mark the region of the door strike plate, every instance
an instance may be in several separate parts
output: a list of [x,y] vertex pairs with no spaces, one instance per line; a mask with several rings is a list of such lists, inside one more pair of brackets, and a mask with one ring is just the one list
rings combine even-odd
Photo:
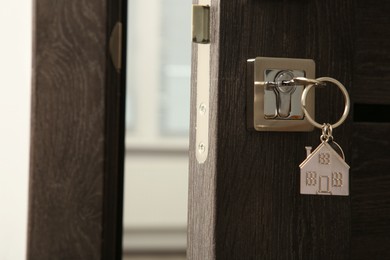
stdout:
[[[301,104],[301,98],[304,87],[303,85],[284,85],[280,83],[291,80],[296,77],[303,77],[315,79],[315,62],[310,59],[273,58],[265,57],[258,57],[247,61],[247,125],[248,129],[259,131],[289,131],[293,132],[302,131],[311,131],[315,128],[306,120]],[[307,111],[314,116],[315,103],[314,98],[314,88],[308,95],[306,101]]]

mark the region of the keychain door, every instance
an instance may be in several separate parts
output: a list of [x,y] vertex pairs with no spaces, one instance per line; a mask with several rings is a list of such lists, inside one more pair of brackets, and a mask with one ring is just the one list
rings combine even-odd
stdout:
[[[248,77],[247,60],[262,57],[310,59],[315,61],[315,75],[334,77],[350,89],[352,76],[352,33],[335,34],[350,30],[350,19],[354,13],[348,6],[336,2],[332,7],[328,1],[286,3],[277,1],[228,1],[197,2],[206,7],[199,23],[203,25],[210,24],[209,37],[194,38],[207,40],[192,43],[193,53],[190,159],[188,248],[187,255],[188,259],[348,259],[350,254],[350,196],[300,195],[300,164],[306,156],[305,146],[319,144],[320,130],[312,131],[314,127],[305,132],[294,131],[260,132],[249,129],[247,116],[252,104],[248,104],[248,84],[254,85],[253,78]],[[314,112],[319,122],[336,122],[343,112],[344,101],[336,87],[324,88],[316,91]],[[346,155],[350,155],[351,135],[351,116],[345,123],[334,130],[335,139],[343,149]],[[285,107],[278,107],[278,113],[267,113],[271,117],[276,115],[283,120],[292,120],[285,112]],[[207,108],[201,106],[197,99],[202,91],[209,93]],[[205,125],[198,122],[208,115],[208,129],[201,135],[197,132]],[[332,181],[330,176],[327,185],[321,183],[321,190],[331,190]],[[332,19],[315,19],[312,17],[323,17],[323,11],[332,15]],[[290,69],[306,76],[299,67]],[[201,83],[205,78],[199,74],[206,71],[207,82]],[[200,160],[199,153],[205,155],[207,150],[207,158]],[[286,81],[289,74],[279,76]],[[279,89],[279,95],[295,94],[291,92],[281,94]],[[206,69],[203,64],[207,54]],[[268,67],[271,71],[280,67]]]
[[[373,4],[368,1],[236,1],[225,0],[197,4],[209,6],[210,37],[207,43],[193,43],[192,112],[192,139],[190,148],[189,241],[188,258],[193,259],[390,259],[388,247],[390,230],[389,157],[389,92],[390,42],[388,14],[390,10],[388,1],[381,0]],[[306,171],[301,175],[298,165],[307,157],[305,146],[316,147],[323,142],[319,139],[323,129],[310,132],[259,132],[249,129],[247,114],[253,104],[247,104],[247,84],[255,84],[248,76],[247,60],[257,57],[268,57],[310,59],[315,61],[316,75],[333,77],[343,84],[351,95],[351,113],[344,123],[333,130],[334,139],[344,151],[345,157],[341,155],[336,147],[330,146],[350,167],[349,196],[325,196],[328,191],[334,193],[347,185],[344,172],[346,167],[325,173],[307,169],[307,182],[324,195],[302,195],[300,185],[306,183]],[[209,100],[208,157],[202,164],[197,161],[196,120],[199,110],[196,103],[199,45],[209,44],[210,52],[208,57],[210,68]],[[336,87],[316,88],[314,113],[316,122],[333,124],[339,120],[343,113],[345,104],[343,96]],[[278,112],[273,108],[266,111],[269,117],[280,117],[284,120],[290,120],[281,106]],[[299,71],[298,67],[290,71]]]

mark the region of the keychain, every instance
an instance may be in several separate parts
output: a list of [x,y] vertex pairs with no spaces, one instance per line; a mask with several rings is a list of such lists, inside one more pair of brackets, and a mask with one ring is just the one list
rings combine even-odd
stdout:
[[[310,82],[311,84],[304,89],[301,100],[303,110],[308,121],[316,127],[322,129],[322,135],[320,136],[321,144],[313,151],[311,151],[312,147],[306,147],[307,157],[299,166],[300,168],[300,194],[325,195],[334,195],[349,196],[349,166],[345,161],[344,153],[341,147],[333,139],[333,130],[344,122],[348,115],[350,107],[350,101],[348,93],[344,86],[338,81],[332,78],[326,77],[322,77]],[[345,99],[345,107],[344,112],[339,121],[334,124],[326,123],[322,125],[313,120],[306,109],[306,97],[311,87],[322,84],[325,82],[329,82],[333,83],[339,87],[343,94]]]

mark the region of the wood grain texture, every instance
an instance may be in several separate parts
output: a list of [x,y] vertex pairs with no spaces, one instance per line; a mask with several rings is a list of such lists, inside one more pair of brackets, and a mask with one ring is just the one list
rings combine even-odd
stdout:
[[[196,121],[197,109],[196,105],[197,53],[197,45],[193,44],[192,49],[191,104],[190,135],[189,160],[189,192],[188,231],[187,256],[188,259],[215,259],[215,236],[216,192],[216,184],[217,138],[217,123],[218,119],[216,114],[218,101],[218,76],[219,62],[218,58],[219,46],[219,16],[220,14],[218,1],[211,1],[210,19],[211,25],[211,37],[210,42],[211,46],[210,50],[211,54],[210,63],[211,73],[210,77],[211,81],[210,86],[209,113],[210,117],[209,122],[209,147],[208,158],[204,164],[199,164],[196,159]],[[195,0],[194,5],[198,2]]]
[[351,188],[352,198],[352,259],[386,259],[390,258],[390,253],[387,247],[390,241],[390,176],[389,172],[390,166],[390,139],[388,135],[390,132],[390,124],[360,123],[354,123],[353,147],[352,178]]
[[375,3],[363,0],[359,0],[355,2],[356,8],[355,15],[356,13],[356,50],[354,70],[354,88],[353,97],[356,103],[375,104],[390,104],[390,97],[389,93],[390,85],[390,52],[388,51],[390,48],[390,19],[389,15],[390,9],[390,2],[385,0],[374,1]]
[[[192,153],[190,172],[189,259],[348,259],[350,247],[350,199],[346,197],[314,196],[303,196],[299,194],[299,164],[305,157],[305,145],[319,145],[319,130],[309,133],[269,133],[251,132],[246,129],[246,59],[258,56],[302,58],[313,58],[317,64],[317,75],[337,78],[351,90],[353,43],[352,23],[353,19],[351,1],[251,1],[247,0],[225,1],[213,1],[212,11],[219,13],[219,28],[212,28],[219,44],[212,57],[212,70],[218,69],[217,73],[212,72],[212,84],[211,131],[211,152],[206,166],[198,165]],[[336,120],[344,106],[342,98],[335,88],[319,91],[316,100],[316,111],[320,122]],[[350,120],[334,132],[335,138],[345,150],[350,155],[351,125]],[[194,149],[194,121],[196,111],[192,105],[191,143],[191,154]],[[192,104],[196,95],[192,91]]]
[[[353,123],[353,152],[351,184],[352,211],[351,259],[390,259],[390,254],[388,247],[390,240],[390,193],[388,188],[390,184],[390,177],[389,173],[390,163],[389,137],[390,127],[389,123]],[[357,104],[390,104],[390,78],[389,74],[390,62],[390,19],[388,15],[390,8],[390,3],[384,0],[378,1],[374,4],[367,1],[360,0],[355,2],[355,27],[356,37],[353,80],[354,84],[352,99]],[[358,119],[362,117],[362,113],[367,113],[371,112],[356,109],[354,117]],[[383,119],[382,114],[386,111],[376,111],[378,115],[369,117]]]
[[[107,49],[109,29],[108,1],[103,0],[97,1],[84,0],[76,1],[63,1],[35,0],[34,17],[34,50],[33,75],[31,159],[28,250],[27,259],[115,259],[116,255],[108,242],[110,231],[119,222],[115,222],[111,226],[106,224],[113,213],[107,214],[109,198],[118,198],[108,186],[119,186],[120,173],[120,127],[119,112],[110,108],[112,102],[119,104],[119,86],[113,78],[120,77],[113,75]],[[113,205],[109,209],[120,212],[120,202],[110,201]],[[108,131],[108,122],[119,125]],[[113,149],[116,153],[110,156],[106,154]],[[111,90],[116,94],[116,99],[112,98]],[[106,251],[111,253],[108,258]]]

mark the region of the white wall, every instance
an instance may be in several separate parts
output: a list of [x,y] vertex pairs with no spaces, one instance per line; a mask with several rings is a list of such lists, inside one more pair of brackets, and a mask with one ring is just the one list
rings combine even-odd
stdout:
[[0,260],[12,260],[25,259],[26,253],[27,229],[28,195],[29,151],[30,119],[31,79],[32,33],[32,0],[16,0],[10,1],[0,0],[0,31],[1,35],[0,44]]

